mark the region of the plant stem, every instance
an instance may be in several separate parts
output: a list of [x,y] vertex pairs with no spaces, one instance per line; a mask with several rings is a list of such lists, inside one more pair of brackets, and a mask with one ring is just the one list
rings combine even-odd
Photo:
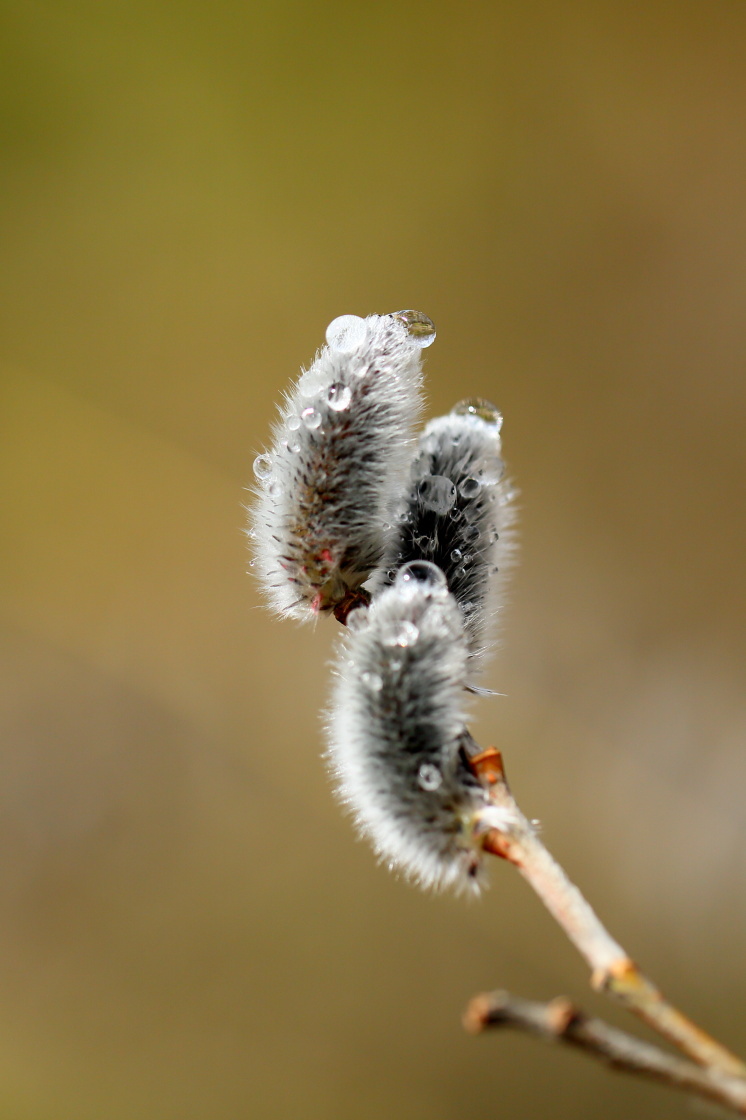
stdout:
[[477,822],[476,835],[484,851],[500,856],[516,866],[592,969],[591,986],[614,997],[701,1066],[735,1078],[746,1079],[746,1064],[666,1001],[656,986],[644,975],[622,947],[612,938],[582,894],[543,845],[536,832],[518,806],[507,784],[500,752],[491,748],[470,756],[470,764],[490,793],[492,804],[503,811],[500,819],[511,822],[498,828],[491,826],[488,809]]
[[492,1027],[507,1026],[521,1029],[547,1040],[569,1044],[618,1070],[655,1080],[674,1088],[700,1096],[732,1109],[739,1115],[746,1115],[746,1081],[702,1068],[688,1061],[665,1053],[656,1047],[612,1027],[601,1020],[588,1018],[566,998],[560,997],[545,1004],[521,999],[503,991],[477,996],[472,1000],[464,1016],[464,1026],[475,1033]]

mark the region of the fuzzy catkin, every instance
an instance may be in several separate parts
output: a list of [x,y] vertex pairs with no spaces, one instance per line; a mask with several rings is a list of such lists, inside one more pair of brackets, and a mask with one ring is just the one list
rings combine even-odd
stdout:
[[495,406],[479,398],[471,398],[457,404],[452,412],[431,421],[423,432],[411,466],[409,482],[396,519],[396,532],[390,539],[385,557],[373,583],[376,588],[392,584],[401,565],[421,558],[432,562],[444,572],[449,588],[458,603],[464,619],[470,655],[469,676],[480,669],[489,649],[490,628],[501,601],[501,594],[514,549],[511,528],[514,522],[513,491],[504,474],[500,435],[502,418]]
[[340,796],[382,860],[425,887],[475,888],[480,861],[472,836],[476,815],[487,808],[486,794],[469,767],[464,747],[468,694],[464,692],[469,655],[462,615],[438,568],[429,563],[412,563],[400,571],[393,585],[380,592],[369,608],[359,608],[352,613],[335,671],[336,678],[328,720],[330,762]]
[[421,348],[435,337],[431,321],[418,313],[402,312],[389,315],[345,316],[329,325],[331,344],[322,348],[309,368],[285,396],[273,434],[272,449],[254,462],[258,482],[249,535],[255,543],[254,567],[267,598],[280,614],[304,620],[354,601],[359,588],[383,556],[394,508],[404,482],[413,444],[412,432],[421,414]]

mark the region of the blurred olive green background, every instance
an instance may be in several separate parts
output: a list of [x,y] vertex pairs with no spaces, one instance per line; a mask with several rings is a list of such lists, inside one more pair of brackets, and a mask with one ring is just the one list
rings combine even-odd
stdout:
[[0,1117],[4,1120],[286,1120],[460,1120],[465,1117],[664,1118],[687,1114],[686,1101],[519,1037],[465,1037],[458,1016],[471,993],[500,985],[540,999],[568,992],[599,1012],[582,963],[510,868],[494,866],[491,892],[478,903],[422,895],[378,868],[334,803],[320,756],[333,623],[306,630],[270,618],[247,574],[242,506],[281,391],[313,353],[335,315],[421,307],[440,331],[426,358],[430,415],[479,392],[505,411],[504,449],[522,494],[522,555],[504,624],[504,646],[486,681],[507,697],[478,703],[478,739],[502,746],[518,798],[619,938],[675,999],[733,1046],[746,1051],[746,703],[744,699],[746,306],[746,7],[737,3],[320,3],[220,0],[2,3],[0,82],[2,88],[0,704]]

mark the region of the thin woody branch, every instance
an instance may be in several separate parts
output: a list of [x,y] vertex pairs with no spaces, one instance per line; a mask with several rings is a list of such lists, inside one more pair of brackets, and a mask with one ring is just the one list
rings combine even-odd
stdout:
[[714,1101],[740,1115],[746,1115],[746,1081],[714,1071],[706,1070],[688,1061],[665,1053],[658,1048],[610,1026],[601,1020],[588,1017],[565,997],[559,997],[547,1003],[528,1001],[503,991],[476,996],[468,1006],[464,1018],[464,1027],[475,1033],[491,1028],[504,1027],[517,1028],[551,1042],[561,1042],[574,1047],[617,1070],[657,1081],[670,1087]]
[[592,969],[591,981],[594,988],[611,995],[701,1066],[735,1078],[746,1079],[746,1064],[666,1001],[655,985],[643,974],[625,951],[610,935],[586,900],[544,846],[530,823],[520,810],[507,784],[500,752],[491,748],[471,755],[471,766],[489,790],[492,804],[507,812],[510,825],[497,830],[485,819],[480,843],[484,851],[500,856],[513,864],[530,884]]

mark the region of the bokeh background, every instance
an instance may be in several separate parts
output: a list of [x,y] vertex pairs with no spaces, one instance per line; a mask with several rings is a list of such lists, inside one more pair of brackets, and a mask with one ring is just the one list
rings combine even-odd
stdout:
[[334,624],[303,630],[269,617],[248,574],[242,508],[281,390],[313,354],[333,316],[419,307],[435,319],[440,337],[426,355],[430,416],[477,392],[503,408],[505,451],[522,494],[522,556],[503,623],[504,646],[486,681],[507,696],[478,704],[477,737],[502,747],[518,799],[619,938],[674,999],[737,1049],[746,1050],[746,703],[744,699],[746,304],[746,7],[733,2],[312,3],[301,0],[18,0],[1,4],[2,152],[0,498],[0,1116],[9,1120],[286,1120],[452,1120],[472,1116],[668,1119],[689,1112],[687,1101],[519,1037],[466,1037],[458,1020],[469,995],[499,985],[539,999],[566,992],[599,1013],[583,964],[512,869],[496,865],[489,894],[477,903],[422,895],[379,868],[333,802],[320,752]]

